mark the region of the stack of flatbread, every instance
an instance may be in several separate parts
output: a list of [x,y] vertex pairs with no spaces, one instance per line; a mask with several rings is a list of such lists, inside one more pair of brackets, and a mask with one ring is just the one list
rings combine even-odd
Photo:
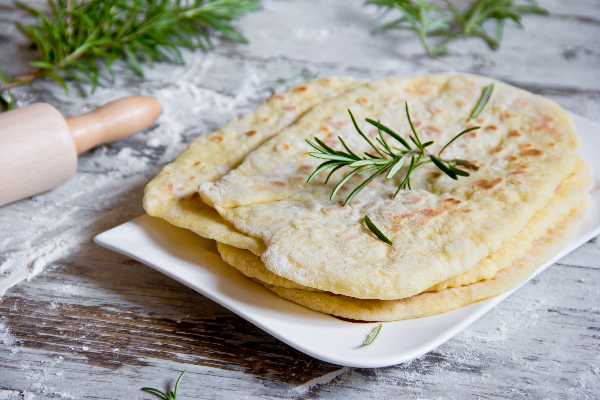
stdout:
[[[449,311],[505,292],[527,279],[537,267],[536,259],[560,239],[585,206],[591,183],[590,173],[577,154],[578,140],[571,117],[554,102],[497,81],[473,75],[431,75],[369,82],[338,78],[317,80],[272,97],[253,114],[234,121],[213,134],[197,138],[186,151],[148,184],[143,202],[147,213],[217,242],[218,251],[228,264],[285,299],[324,313],[355,320],[386,321],[420,317]],[[356,174],[332,201],[329,194],[344,172],[325,183],[325,174],[307,184],[307,176],[322,161],[308,155],[311,150],[305,140],[317,137],[333,148],[340,148],[339,135],[357,154],[369,151],[368,143],[359,136],[347,114],[349,108],[366,134],[375,137],[377,130],[363,121],[367,118],[375,119],[408,137],[410,130],[403,106],[408,103],[413,121],[423,141],[433,141],[433,153],[465,127],[476,125],[482,127],[463,136],[445,150],[445,157],[465,159],[478,167],[468,176],[453,180],[430,163],[413,171],[411,189],[402,190],[393,198],[398,182],[378,176],[345,206],[341,200],[366,177]],[[484,87],[492,83],[495,87],[489,102],[474,121],[468,118]],[[391,247],[377,238],[362,222],[366,214],[393,241]]]

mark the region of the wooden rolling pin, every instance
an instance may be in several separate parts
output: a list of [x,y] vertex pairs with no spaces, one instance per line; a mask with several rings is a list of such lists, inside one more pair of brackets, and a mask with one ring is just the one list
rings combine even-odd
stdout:
[[0,113],[0,206],[36,194],[49,190],[65,182],[76,173],[77,156],[99,145],[123,139],[153,125],[161,113],[161,106],[154,97],[142,96],[131,96],[112,101],[90,113],[65,119],[55,108],[48,104],[40,103],[8,112]]

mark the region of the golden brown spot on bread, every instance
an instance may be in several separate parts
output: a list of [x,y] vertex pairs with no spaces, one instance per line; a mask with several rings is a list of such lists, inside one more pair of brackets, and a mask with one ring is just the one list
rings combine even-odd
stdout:
[[460,200],[452,198],[448,198],[443,200],[443,203],[448,205],[453,206],[460,204],[461,202]]
[[193,166],[198,166],[202,164],[202,161],[197,161],[193,163]]
[[485,127],[485,130],[488,131],[494,131],[498,130],[498,127],[495,125],[489,125]]
[[441,209],[437,209],[427,208],[420,211],[421,215],[431,218],[442,214],[444,211]]
[[356,99],[356,103],[363,105],[365,105],[369,103],[368,99],[364,97],[360,97]]
[[509,161],[513,161],[517,160],[517,157],[513,155],[512,155],[505,158]]
[[508,132],[508,137],[517,137],[522,136],[522,133],[518,130],[510,130],[509,134]]
[[329,134],[331,134],[331,131],[329,127],[325,126],[321,126],[319,129],[322,133]]
[[441,134],[441,130],[435,126],[431,125],[429,125],[425,127],[425,130],[430,133],[435,134]]
[[430,89],[427,85],[427,82],[422,81],[418,80],[411,86],[407,88],[407,91],[418,95],[426,95],[428,94]]
[[533,127],[534,130],[548,130],[552,128],[554,122],[554,118],[551,117],[546,115],[542,115],[536,122]]
[[496,154],[502,151],[503,149],[504,148],[500,145],[496,146],[495,148],[491,149],[489,153],[492,154]]
[[217,136],[212,136],[208,138],[208,140],[216,143],[220,143],[223,142],[223,137],[219,135],[215,135]]
[[522,150],[526,150],[533,147],[533,144],[529,143],[522,143],[524,144],[520,144],[519,147]]
[[520,164],[516,166],[515,171],[526,171],[528,170],[528,166],[525,164]]
[[476,183],[477,186],[483,189],[491,189],[497,185],[502,181],[502,178],[497,178],[495,179],[489,180],[485,179],[479,180]]
[[305,86],[300,86],[293,89],[294,94],[295,93],[301,93],[306,91],[309,89]]
[[274,186],[282,187],[285,186],[285,183],[280,181],[273,181],[272,184]]
[[291,148],[289,144],[285,143],[282,146],[283,150],[289,150]]
[[251,137],[255,136],[257,134],[256,130],[250,130],[245,133],[246,136]]
[[543,155],[543,151],[542,151],[538,149],[527,149],[529,150],[525,150],[520,153],[523,156],[528,156],[537,157]]

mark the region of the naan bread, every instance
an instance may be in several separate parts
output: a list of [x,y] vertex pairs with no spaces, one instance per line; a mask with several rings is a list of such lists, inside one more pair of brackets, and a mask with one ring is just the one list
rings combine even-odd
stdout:
[[217,242],[217,249],[223,261],[232,266],[247,277],[260,282],[260,283],[285,288],[308,290],[313,290],[313,289],[297,284],[287,279],[274,274],[266,268],[258,256],[254,255],[250,251],[235,247],[219,242]]
[[531,242],[541,237],[560,220],[564,218],[576,204],[580,204],[587,197],[592,184],[592,176],[589,168],[581,158],[576,164],[574,171],[564,181],[560,183],[555,193],[543,209],[538,211],[519,234],[506,240],[502,245],[500,249],[484,259],[477,267],[458,276],[433,286],[427,291],[438,291],[448,288],[464,286],[481,280],[493,278],[499,271],[526,255],[531,246]]
[[[398,300],[376,300],[360,299],[324,292],[317,292],[263,283],[267,288],[283,298],[313,310],[348,319],[366,321],[393,321],[417,318],[444,313],[480,301],[496,296],[517,287],[528,279],[543,262],[548,255],[551,249],[562,241],[570,228],[587,204],[587,198],[564,217],[558,224],[546,232],[542,237],[530,244],[528,254],[498,273],[494,278],[485,280],[459,287],[446,289],[435,292],[426,292],[411,297]],[[245,252],[248,257],[252,257],[258,262],[258,258],[247,251],[235,249],[239,252]],[[219,252],[223,251],[220,245]]]
[[[203,184],[200,188],[201,197],[242,233],[263,240],[267,247],[261,258],[268,269],[276,274],[301,285],[358,298],[375,299],[399,299],[417,294],[439,283],[472,269],[488,255],[498,250],[504,241],[520,232],[532,217],[548,200],[558,185],[573,168],[576,158],[577,139],[569,116],[553,102],[499,82],[488,105],[476,122],[483,129],[458,141],[446,151],[445,157],[466,159],[477,162],[480,169],[470,177],[452,181],[433,167],[422,167],[413,178],[413,191],[402,191],[396,199],[390,199],[396,185],[381,179],[373,181],[350,205],[343,207],[328,198],[334,182],[306,184],[305,177],[318,162],[307,155],[308,148],[303,140],[317,135],[333,146],[337,135],[342,136],[357,153],[368,149],[351,126],[345,111],[349,106],[361,122],[366,117],[378,119],[406,136],[408,131],[407,122],[401,110],[407,100],[423,140],[436,140],[432,152],[464,127],[468,116],[483,87],[493,81],[482,77],[435,75],[403,80],[392,79],[361,86],[348,93],[322,103],[249,155],[240,166],[217,181]],[[395,245],[391,248],[373,237],[360,222],[366,213],[393,239]],[[376,134],[361,123],[370,134]]]
[[[531,248],[532,242],[542,237],[554,226],[560,221],[566,218],[573,209],[585,201],[592,182],[591,172],[585,163],[579,160],[574,171],[560,184],[555,193],[545,207],[536,213],[532,219],[518,235],[506,241],[500,249],[487,257],[474,269],[431,288],[427,291],[440,291],[448,288],[464,286],[480,281],[493,278],[500,271],[509,267],[520,258],[524,257]],[[237,269],[243,274],[250,278],[255,279],[265,284],[285,288],[309,290],[315,290],[298,284],[274,274],[267,269],[258,257],[246,250],[237,248],[221,243],[217,243],[217,248],[223,260]]]
[[219,216],[215,210],[205,205],[198,197],[196,192],[199,184],[219,178],[236,165],[249,153],[269,138],[294,122],[308,110],[328,98],[334,97],[361,84],[351,79],[339,78],[317,80],[292,89],[286,93],[274,95],[253,113],[240,119],[235,120],[211,135],[198,137],[173,163],[166,166],[159,175],[146,186],[144,198],[144,210],[150,215],[162,218],[174,225],[188,229],[206,238],[217,239],[243,248],[250,249],[259,254],[265,249],[260,240],[241,234]]

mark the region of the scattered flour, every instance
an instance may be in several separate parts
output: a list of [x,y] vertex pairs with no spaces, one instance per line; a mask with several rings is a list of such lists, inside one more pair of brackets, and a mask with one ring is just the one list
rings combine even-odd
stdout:
[[0,298],[11,287],[24,280],[30,280],[48,267],[66,261],[84,245],[90,243],[94,235],[141,214],[141,194],[145,183],[154,176],[162,165],[176,157],[194,137],[214,130],[236,116],[250,111],[270,95],[274,84],[283,86],[299,72],[293,71],[275,76],[260,63],[239,62],[232,61],[232,71],[222,70],[222,55],[187,52],[185,66],[162,65],[148,69],[145,81],[141,82],[127,73],[116,74],[117,80],[109,87],[99,87],[92,96],[85,98],[66,94],[55,85],[42,81],[36,83],[31,90],[24,91],[22,101],[26,103],[42,100],[54,104],[66,115],[75,115],[119,97],[135,94],[150,94],[157,97],[164,110],[156,126],[124,141],[93,150],[79,159],[77,175],[64,185],[47,193],[3,207],[0,213],[0,226],[10,226],[11,230],[0,230]]
[[148,139],[147,146],[152,147],[159,147],[161,145],[161,141],[157,138],[153,138],[149,140]]
[[8,348],[12,351],[15,349],[16,341],[15,337],[11,334],[9,329],[3,319],[0,319],[0,344]]

